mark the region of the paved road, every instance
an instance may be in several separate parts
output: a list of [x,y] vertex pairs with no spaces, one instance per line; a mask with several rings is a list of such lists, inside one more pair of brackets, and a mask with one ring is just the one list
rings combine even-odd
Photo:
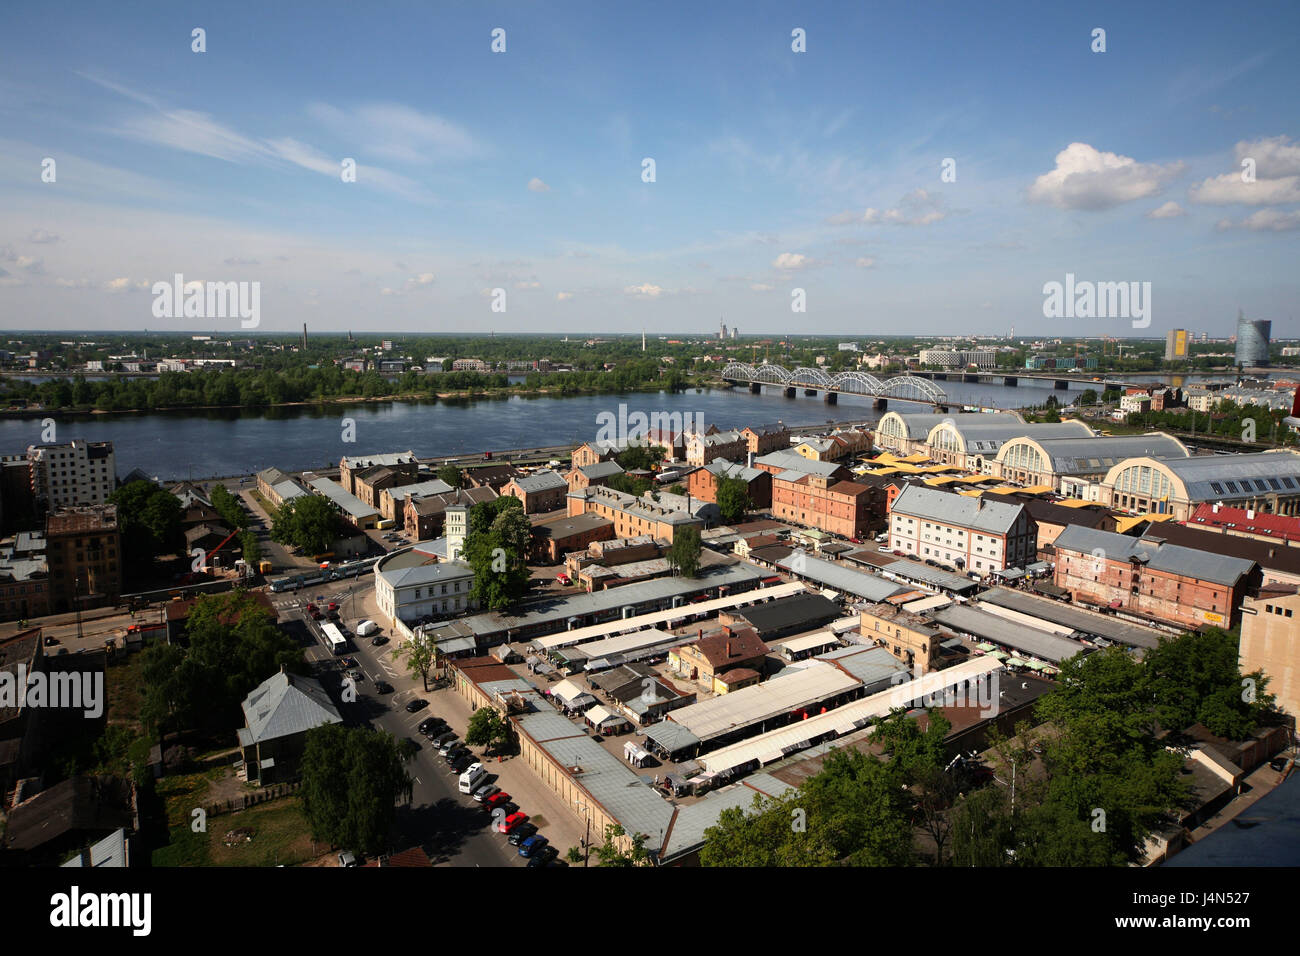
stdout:
[[[411,805],[398,808],[397,824],[406,845],[420,844],[431,851],[436,864],[485,867],[522,866],[525,862],[503,836],[490,830],[490,817],[470,796],[459,793],[457,780],[416,729],[421,721],[437,712],[432,706],[412,714],[405,710],[406,703],[414,697],[427,697],[420,682],[411,678],[391,657],[392,643],[375,648],[369,640],[353,636],[358,619],[349,615],[348,595],[359,605],[362,586],[352,582],[336,582],[276,600],[283,608],[282,626],[311,644],[306,647],[306,658],[318,666],[333,667],[336,663],[318,638],[318,629],[302,609],[291,606],[321,599],[341,604],[342,621],[350,636],[351,653],[366,678],[357,684],[357,702],[343,705],[344,718],[415,741],[421,748],[406,768],[414,780]],[[377,680],[385,680],[395,688],[392,694],[378,695],[374,689]],[[464,728],[453,722],[452,729],[463,734]]]

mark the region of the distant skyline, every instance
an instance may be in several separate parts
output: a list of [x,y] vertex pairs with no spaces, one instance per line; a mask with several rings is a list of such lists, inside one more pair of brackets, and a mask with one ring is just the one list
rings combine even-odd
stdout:
[[[261,333],[405,333],[702,335],[724,322],[746,336],[988,335],[1161,337],[1171,327],[1231,337],[1238,313],[1272,322],[1274,339],[1300,337],[1300,7],[1293,3],[1253,3],[1247,16],[1205,1],[1134,10],[1124,3],[1090,4],[1085,12],[1035,3],[898,5],[740,3],[613,5],[260,4],[237,2],[193,10],[156,2],[116,6],[53,2],[7,9],[0,56],[0,329],[97,333],[138,330],[244,337]],[[1151,326],[1137,329],[1126,319],[1051,320],[1043,316],[1043,286],[1071,275],[1090,282],[1151,282]],[[188,280],[260,283],[260,324],[155,317],[151,286],[180,274]],[[1106,52],[1092,52],[1094,28],[1105,29]],[[806,313],[791,312],[792,290],[806,295]],[[206,52],[192,52],[194,28],[203,28]],[[355,160],[356,182],[343,182],[343,160]],[[494,29],[504,29],[505,53],[492,52]],[[55,160],[54,182],[41,181],[44,159]],[[793,52],[793,30],[804,30],[806,52]],[[654,159],[654,182],[643,182],[644,159]]]

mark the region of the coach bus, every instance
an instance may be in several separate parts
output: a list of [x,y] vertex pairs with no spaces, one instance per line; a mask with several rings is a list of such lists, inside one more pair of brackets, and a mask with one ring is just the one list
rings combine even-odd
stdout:
[[323,640],[335,656],[345,655],[347,647],[346,640],[337,626],[331,622],[324,622],[321,627]]

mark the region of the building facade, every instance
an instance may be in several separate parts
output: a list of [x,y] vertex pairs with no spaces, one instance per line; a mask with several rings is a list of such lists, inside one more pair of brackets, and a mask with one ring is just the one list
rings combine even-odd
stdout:
[[121,591],[121,543],[114,504],[58,510],[48,516],[46,526],[46,550],[49,575],[49,603],[51,613],[57,613],[116,604]]
[[115,457],[112,442],[91,442],[75,439],[67,443],[32,445],[27,449],[33,498],[42,513],[63,508],[103,504],[116,487]]
[[891,548],[922,560],[929,560],[984,576],[1013,567],[1022,567],[1036,560],[1038,534],[1025,506],[983,500],[911,484],[899,494],[890,513],[889,537]]

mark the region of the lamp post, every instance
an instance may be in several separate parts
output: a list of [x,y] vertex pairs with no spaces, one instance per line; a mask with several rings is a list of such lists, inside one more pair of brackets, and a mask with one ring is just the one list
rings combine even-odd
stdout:
[[583,864],[584,868],[588,867],[590,852],[590,826],[591,820],[588,806],[580,801],[575,799],[573,804],[583,812],[586,820],[586,830],[583,842],[584,857]]

